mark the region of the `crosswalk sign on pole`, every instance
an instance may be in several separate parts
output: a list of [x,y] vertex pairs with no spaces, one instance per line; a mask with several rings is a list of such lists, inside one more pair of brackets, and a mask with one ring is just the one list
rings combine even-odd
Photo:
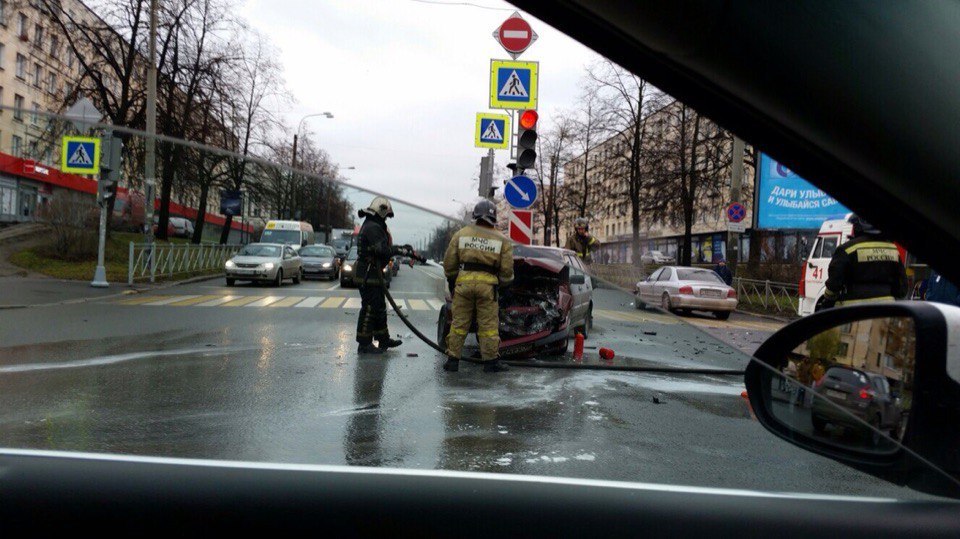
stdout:
[[509,146],[511,131],[510,130],[510,119],[509,115],[488,113],[477,113],[476,117],[475,132],[475,146],[479,148],[507,149]]
[[62,141],[61,168],[63,172],[82,174],[100,174],[101,142],[99,138],[91,137],[65,136]]
[[536,109],[538,93],[538,62],[528,62],[497,60],[491,60],[490,95],[490,107],[504,109]]

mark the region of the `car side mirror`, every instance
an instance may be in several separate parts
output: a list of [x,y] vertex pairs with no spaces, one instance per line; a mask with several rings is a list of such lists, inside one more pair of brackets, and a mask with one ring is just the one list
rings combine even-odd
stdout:
[[571,284],[575,284],[580,285],[585,284],[586,280],[585,276],[581,274],[577,274],[575,275],[571,275],[569,279]]
[[[795,321],[774,334],[758,348],[744,375],[749,402],[759,423],[772,433],[790,443],[888,481],[928,493],[960,498],[960,461],[955,452],[960,443],[960,307],[920,302],[886,302],[825,310]],[[879,375],[898,385],[897,400],[892,406],[877,394],[872,383]]]

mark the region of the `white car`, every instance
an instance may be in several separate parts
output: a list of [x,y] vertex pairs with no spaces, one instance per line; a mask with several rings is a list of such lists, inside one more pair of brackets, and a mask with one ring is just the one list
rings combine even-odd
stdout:
[[233,286],[237,280],[243,280],[259,282],[271,282],[276,286],[281,286],[284,279],[291,278],[294,284],[300,284],[303,275],[302,260],[296,251],[289,245],[262,243],[252,243],[245,246],[232,258],[225,263],[225,277],[227,286]]
[[645,264],[667,264],[675,262],[674,258],[664,254],[660,251],[656,250],[652,250],[641,255],[641,262]]

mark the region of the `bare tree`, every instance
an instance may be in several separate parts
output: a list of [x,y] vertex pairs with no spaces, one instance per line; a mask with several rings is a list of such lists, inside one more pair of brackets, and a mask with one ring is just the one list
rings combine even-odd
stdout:
[[[575,123],[563,112],[556,115],[559,120],[542,133],[537,141],[538,158],[536,164],[537,176],[535,180],[538,184],[538,197],[537,204],[544,219],[543,245],[559,245],[560,214],[564,206],[563,197],[565,193],[561,188],[563,164],[569,159],[570,148],[574,142]],[[513,189],[508,184],[504,189]]]
[[[593,80],[588,78],[578,101],[578,106],[573,123],[575,134],[573,148],[580,152],[580,157],[584,163],[589,163],[595,147],[601,140],[605,132],[604,119],[604,105],[598,94],[598,84]],[[586,217],[590,208],[594,204],[593,182],[588,174],[589,167],[585,166],[577,169],[576,177],[565,177],[565,186],[569,195],[568,203],[573,214],[579,217]]]

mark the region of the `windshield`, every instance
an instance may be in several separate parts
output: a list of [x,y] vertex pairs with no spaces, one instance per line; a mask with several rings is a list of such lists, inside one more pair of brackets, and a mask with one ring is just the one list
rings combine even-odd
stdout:
[[300,243],[301,233],[300,231],[290,230],[264,230],[261,237],[261,241],[266,242],[297,245]]
[[301,257],[334,257],[335,253],[332,248],[324,246],[306,246],[301,249],[299,253]]
[[678,280],[685,281],[702,281],[720,283],[724,282],[713,271],[701,269],[681,268],[677,268],[677,272]]
[[280,247],[276,246],[268,245],[251,244],[241,248],[237,254],[242,256],[279,257],[281,251]]
[[[827,285],[831,257],[850,239],[829,223],[846,218],[847,208],[772,158],[760,141],[739,141],[724,126],[525,12],[520,14],[540,36],[515,62],[490,33],[517,9],[497,0],[480,3],[378,2],[311,3],[310,14],[283,2],[185,2],[185,16],[161,20],[158,52],[156,136],[148,134],[145,69],[124,70],[116,58],[146,58],[145,27],[127,17],[129,1],[104,0],[96,13],[76,2],[83,20],[71,23],[57,2],[23,3],[17,7],[50,30],[41,45],[0,26],[6,70],[0,126],[0,308],[0,331],[0,447],[206,459],[476,471],[767,491],[910,498],[918,494],[799,448],[766,431],[744,397],[743,371],[762,342],[792,321],[813,313]],[[822,367],[847,353],[850,365],[868,364],[906,396],[912,380],[893,351],[863,357],[854,337],[842,332]],[[492,373],[465,359],[455,371],[443,370],[451,342],[466,359],[499,359],[511,370]],[[908,273],[900,299],[918,289],[929,269],[905,251]],[[549,258],[571,267],[563,281],[535,264],[509,264],[520,257]],[[88,99],[104,122],[78,125],[64,111]],[[301,256],[329,256],[349,249],[350,264],[310,263],[285,254],[304,241]],[[107,193],[101,258],[99,189],[108,189],[115,179],[126,205]],[[518,136],[520,115],[537,109],[536,136]],[[307,222],[313,232],[267,229],[268,222]],[[51,48],[59,35],[55,67],[29,59]],[[357,268],[358,229],[373,258]],[[671,276],[731,287],[682,287]],[[426,341],[403,323],[382,289]],[[578,334],[585,336],[582,356],[574,357]],[[477,229],[475,211],[493,227]],[[272,256],[268,264],[236,256]],[[796,375],[811,392],[812,377]],[[518,154],[525,173],[514,177]]]

